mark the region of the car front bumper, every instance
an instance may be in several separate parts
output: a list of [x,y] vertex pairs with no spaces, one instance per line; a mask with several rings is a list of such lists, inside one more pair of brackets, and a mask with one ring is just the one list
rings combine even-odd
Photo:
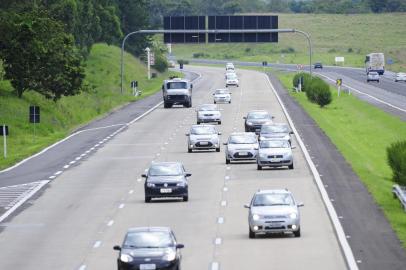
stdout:
[[145,197],[158,198],[182,197],[187,196],[188,196],[188,187],[169,186],[167,187],[160,186],[158,187],[145,187]]
[[300,220],[298,219],[292,219],[286,218],[284,219],[261,219],[256,221],[250,220],[249,225],[251,230],[256,233],[292,233],[299,230],[300,228]]
[[197,122],[204,123],[220,122],[221,120],[220,116],[200,116],[198,117],[197,118]]
[[257,164],[261,166],[277,167],[288,166],[292,165],[293,163],[293,159],[289,159],[284,157],[282,158],[268,158],[258,157],[257,160]]
[[179,260],[175,260],[171,262],[157,261],[153,260],[153,261],[147,263],[144,261],[137,260],[130,263],[125,263],[118,260],[118,269],[121,270],[140,270],[142,264],[146,264],[155,265],[155,269],[158,270],[175,270],[179,269],[180,264]]
[[220,147],[219,142],[209,141],[197,141],[195,142],[189,142],[189,149],[196,150],[200,150],[215,149]]
[[226,153],[227,159],[234,160],[232,161],[243,160],[256,160],[257,156],[257,150],[254,150],[250,149],[246,150],[240,149],[242,150],[228,150]]
[[231,98],[229,97],[225,98],[215,97],[214,100],[216,103],[222,103],[222,102],[226,103],[231,102]]

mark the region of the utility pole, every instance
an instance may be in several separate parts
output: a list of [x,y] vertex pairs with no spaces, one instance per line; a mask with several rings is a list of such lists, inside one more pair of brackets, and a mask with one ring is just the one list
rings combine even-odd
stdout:
[[150,59],[151,57],[150,51],[151,51],[149,47],[148,46],[145,50],[147,53],[147,66],[148,80],[152,79],[151,78],[151,71],[150,67],[151,63]]

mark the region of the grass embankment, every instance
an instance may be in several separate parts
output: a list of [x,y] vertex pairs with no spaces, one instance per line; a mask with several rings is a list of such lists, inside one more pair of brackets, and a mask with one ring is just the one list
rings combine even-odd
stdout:
[[[309,102],[306,97],[305,93],[297,93],[293,91],[289,91],[291,95],[310,115],[317,123],[322,130],[326,133],[365,185],[383,211],[402,242],[404,248],[406,248],[406,216],[398,200],[393,199],[391,191],[393,183],[391,179],[391,171],[387,163],[386,156],[386,148],[393,142],[406,138],[406,123],[393,116],[386,113],[362,101],[351,95],[343,94],[337,97],[335,88],[331,88],[334,97],[332,103],[326,107],[322,109],[317,105]],[[293,74],[282,73],[280,72],[276,74],[282,82],[286,89],[292,89],[292,82]]]
[[[14,95],[12,87],[8,81],[0,81],[0,124],[4,123],[9,126],[10,134],[8,138],[8,158],[3,158],[3,141],[0,142],[0,169],[5,168],[37,152],[49,145],[66,136],[76,128],[120,106],[152,94],[160,90],[163,79],[168,77],[169,73],[159,74],[157,78],[148,81],[146,67],[143,63],[129,54],[125,55],[125,88],[124,95],[120,94],[120,48],[103,44],[95,44],[86,63],[86,80],[91,90],[72,97],[64,97],[56,103],[46,99],[34,92],[25,92],[23,98],[19,99]],[[41,123],[36,126],[36,135],[34,138],[34,125],[28,123],[28,111],[30,105],[39,105],[41,110]],[[137,79],[142,96],[137,98],[131,95],[130,82]]]
[[[279,14],[279,28],[293,28],[302,30],[310,33],[314,48],[313,61],[321,61],[325,64],[333,65],[335,56],[345,56],[345,66],[354,66],[363,67],[366,54],[373,52],[384,52],[387,58],[395,59],[395,64],[386,68],[393,70],[406,70],[406,26],[405,13],[394,13],[392,14],[359,14],[353,15],[331,14]],[[183,45],[179,44],[173,45],[173,51],[177,58],[193,58],[193,53],[203,53],[202,58],[219,59],[229,59],[260,62],[264,61],[297,64],[308,64],[308,47],[306,39],[298,34],[279,34],[279,44],[209,44]]]

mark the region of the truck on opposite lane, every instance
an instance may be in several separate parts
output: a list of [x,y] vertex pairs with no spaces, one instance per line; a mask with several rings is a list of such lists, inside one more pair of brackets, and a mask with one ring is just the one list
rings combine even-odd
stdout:
[[191,82],[186,79],[176,78],[172,78],[168,80],[164,80],[162,87],[163,96],[164,104],[164,108],[170,108],[174,105],[182,105],[188,108],[192,107],[192,90],[193,86]]

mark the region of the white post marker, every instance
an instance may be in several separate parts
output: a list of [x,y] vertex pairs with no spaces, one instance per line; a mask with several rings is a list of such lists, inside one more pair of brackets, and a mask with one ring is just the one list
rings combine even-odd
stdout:
[[4,140],[3,138],[4,144],[4,158],[7,158],[7,141],[6,136],[7,138],[6,133],[6,125],[4,124],[2,128],[3,128],[3,136]]
[[149,47],[148,46],[145,50],[147,53],[147,70],[148,80],[152,79],[151,78],[150,62],[150,51],[151,51]]

